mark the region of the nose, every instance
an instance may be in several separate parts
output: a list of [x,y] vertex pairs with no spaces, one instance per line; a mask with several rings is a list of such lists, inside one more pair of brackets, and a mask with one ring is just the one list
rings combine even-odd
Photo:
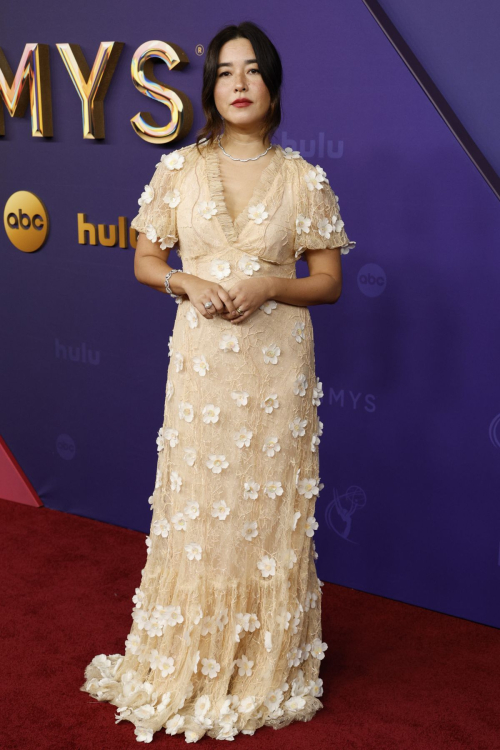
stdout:
[[235,90],[240,91],[245,89],[245,83],[243,74],[240,73],[238,74],[239,73],[235,74]]

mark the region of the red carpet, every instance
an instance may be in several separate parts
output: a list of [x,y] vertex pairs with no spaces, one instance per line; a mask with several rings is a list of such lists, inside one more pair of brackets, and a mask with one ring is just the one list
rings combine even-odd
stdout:
[[[132,723],[114,723],[115,706],[98,702],[79,690],[85,665],[97,654],[123,653],[124,641],[131,626],[132,597],[146,559],[145,535],[65,513],[0,500],[3,558],[2,615],[2,718],[0,730],[0,750],[36,748],[43,750],[123,750],[150,746],[136,741]],[[237,735],[234,747],[260,750],[286,743],[292,748],[342,750],[500,750],[500,719],[498,677],[500,658],[500,636],[496,629],[327,583],[323,589],[323,638],[329,645],[322,667],[324,709],[309,723],[297,722],[279,731],[265,726],[251,736]],[[170,736],[157,732],[152,743],[157,747],[186,747],[184,735]],[[205,737],[194,746],[214,744],[219,741]]]

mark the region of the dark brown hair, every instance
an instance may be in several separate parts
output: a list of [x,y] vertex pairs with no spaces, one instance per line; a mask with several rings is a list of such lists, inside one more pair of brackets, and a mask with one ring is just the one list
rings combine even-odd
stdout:
[[197,132],[196,145],[199,151],[199,142],[205,138],[210,146],[217,135],[222,134],[223,130],[223,121],[215,105],[214,90],[217,79],[217,67],[220,50],[226,42],[239,38],[245,38],[249,40],[253,47],[261,75],[270,95],[270,106],[264,118],[261,134],[263,141],[267,136],[271,137],[281,122],[281,105],[280,90],[282,82],[282,66],[280,57],[274,45],[262,29],[252,22],[248,21],[237,25],[230,25],[221,29],[211,41],[207,50],[203,72],[202,105],[206,120],[206,124]]

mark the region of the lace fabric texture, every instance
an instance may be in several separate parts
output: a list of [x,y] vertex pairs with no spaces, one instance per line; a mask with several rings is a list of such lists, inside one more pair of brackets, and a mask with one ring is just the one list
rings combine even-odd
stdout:
[[[116,720],[133,722],[137,741],[151,742],[154,732],[183,733],[189,743],[205,735],[230,740],[238,733],[252,734],[264,724],[279,728],[298,720],[309,721],[322,706],[320,668],[327,647],[321,630],[321,585],[315,567],[315,504],[321,490],[318,450],[323,427],[317,412],[323,393],[315,368],[313,329],[308,308],[269,300],[238,327],[219,317],[207,321],[185,296],[178,299],[175,323],[169,342],[169,361],[163,419],[156,439],[158,455],[156,481],[150,500],[153,513],[150,532],[146,539],[147,557],[133,600],[131,629],[122,654],[98,654],[86,668],[82,690],[117,707]],[[216,281],[228,290],[238,279],[270,275],[296,279],[296,262],[305,249],[340,248],[344,254],[356,245],[347,238],[336,198],[322,169],[277,145],[246,209],[233,221],[226,208],[216,145],[191,145],[161,157],[131,226],[168,248],[176,245],[185,272]]]

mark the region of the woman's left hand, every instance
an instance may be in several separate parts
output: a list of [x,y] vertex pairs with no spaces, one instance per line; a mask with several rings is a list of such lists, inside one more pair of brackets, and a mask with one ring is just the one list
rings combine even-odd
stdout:
[[237,281],[231,288],[227,290],[236,308],[239,308],[244,311],[242,315],[225,311],[218,314],[223,318],[237,324],[245,320],[266,301],[269,299],[269,284],[268,277],[264,278],[250,278]]

